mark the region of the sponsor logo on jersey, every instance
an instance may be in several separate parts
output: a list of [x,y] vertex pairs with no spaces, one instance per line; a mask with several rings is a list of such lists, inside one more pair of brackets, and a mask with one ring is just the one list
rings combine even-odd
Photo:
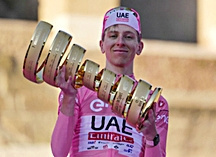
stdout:
[[[82,122],[81,126],[86,132],[87,133],[81,135],[80,138],[80,142],[79,151],[94,150],[114,149],[118,150],[121,154],[137,156],[138,155],[141,149],[142,143],[142,134],[140,137],[139,135],[133,127],[126,123],[126,120],[117,116],[107,115],[97,115],[97,113],[94,114],[96,115],[87,115],[82,117]],[[101,108],[105,108],[105,103],[103,107]],[[95,103],[94,105],[98,107]],[[94,101],[97,102],[99,101]],[[83,142],[86,141],[88,142]]]
[[104,116],[97,116],[97,119],[96,116],[92,116],[91,123],[91,129],[96,131],[109,130],[110,128],[114,129],[118,132],[120,132],[131,136],[132,135],[131,130],[132,132],[132,127],[128,126],[125,119],[122,119],[122,122],[119,122],[122,124],[119,124],[119,123],[116,117],[112,116],[108,117]]
[[168,116],[165,114],[160,114],[158,115],[157,116],[155,122],[163,121],[164,123],[168,124],[169,116]]
[[163,101],[159,101],[158,103],[159,107],[163,107],[165,103]]
[[110,141],[119,142],[123,142],[132,143],[133,145],[134,141],[133,138],[127,136],[112,132],[89,132],[88,135],[88,140],[101,140]]
[[88,144],[95,144],[97,142],[95,141],[88,141]]
[[[128,126],[125,119],[121,120],[123,121],[118,121],[116,117],[112,116],[108,117],[104,116],[92,116],[91,125],[91,129],[95,131],[96,132],[89,132],[88,135],[88,140],[100,140],[117,142],[121,142],[134,143],[134,139],[131,137],[130,137],[132,134],[132,127]],[[112,132],[110,132],[110,130],[116,130],[117,132],[118,133]],[[103,132],[98,132],[101,131]],[[119,124],[120,123],[122,124]],[[130,136],[127,136],[128,135]]]
[[109,107],[109,104],[105,103],[101,100],[100,99],[97,99],[93,100],[90,104],[90,109],[95,112],[99,112],[103,110],[103,108],[105,108]]

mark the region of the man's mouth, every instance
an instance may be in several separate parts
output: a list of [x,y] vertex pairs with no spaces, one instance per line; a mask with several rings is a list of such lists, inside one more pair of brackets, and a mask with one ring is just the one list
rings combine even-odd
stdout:
[[112,51],[117,54],[121,54],[128,53],[128,51],[126,50],[121,49],[117,49]]

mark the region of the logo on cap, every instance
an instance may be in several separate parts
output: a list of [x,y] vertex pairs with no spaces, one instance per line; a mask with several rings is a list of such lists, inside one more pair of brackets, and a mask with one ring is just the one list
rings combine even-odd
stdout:
[[128,22],[129,20],[129,13],[119,12],[117,12],[116,15],[116,21],[124,22]]

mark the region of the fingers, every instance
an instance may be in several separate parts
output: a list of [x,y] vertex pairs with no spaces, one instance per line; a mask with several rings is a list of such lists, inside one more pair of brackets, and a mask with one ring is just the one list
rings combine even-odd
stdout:
[[66,82],[65,79],[65,65],[63,65],[62,68],[59,68],[58,73],[56,77],[56,85],[59,87]]
[[58,88],[60,85],[60,81],[61,83],[60,79],[61,81],[60,74],[61,72],[60,71],[59,69],[57,76],[55,78],[55,83]]
[[60,74],[59,72],[60,77],[65,79],[65,76],[66,68],[64,64],[60,70],[59,69]]
[[65,65],[63,65],[62,68],[61,67],[58,71],[58,73],[56,77],[56,84],[58,87],[63,83],[65,82],[65,70],[66,72],[65,68],[66,70]]
[[154,109],[150,109],[148,112],[148,119],[145,119],[142,123],[142,129],[141,127],[140,132],[142,132],[145,136],[149,138],[154,137],[154,136],[157,132],[155,122],[155,114],[153,110]]
[[[155,119],[155,114],[153,110],[154,109],[149,109],[149,110],[146,117],[145,116],[145,120],[144,118],[141,123],[143,127],[144,125],[145,127],[145,123],[150,123],[154,123]],[[146,124],[146,125],[147,125],[148,124]]]
[[72,76],[69,76],[68,80],[67,81],[68,84],[72,84]]
[[58,86],[64,93],[65,94],[69,95],[74,94],[76,94],[76,89],[72,86],[72,82],[73,80],[72,76],[69,76],[68,80],[66,81],[65,75],[66,71],[66,68],[64,64],[61,69],[59,69],[56,79],[56,86]]
[[59,87],[63,90],[66,90],[72,87],[72,78],[70,75],[67,81],[65,81],[65,80],[61,82]]
[[148,112],[148,119],[150,123],[154,123],[155,121],[155,114],[153,110],[154,109],[150,109]]

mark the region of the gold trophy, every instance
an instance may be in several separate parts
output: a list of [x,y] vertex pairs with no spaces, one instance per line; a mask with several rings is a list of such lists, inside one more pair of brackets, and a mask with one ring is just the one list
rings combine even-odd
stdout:
[[51,30],[53,26],[46,22],[43,21],[39,22],[32,37],[26,53],[23,66],[23,73],[26,78],[31,81],[37,83],[42,83],[43,81],[42,72],[43,74],[44,61],[43,63],[39,68],[39,65],[38,65],[41,54],[46,42]]
[[85,60],[85,61],[81,67],[78,71],[78,73],[77,78],[75,82],[76,88],[78,88],[82,86],[83,85],[84,85],[88,88],[92,90],[95,90],[95,80],[97,75],[99,71],[99,66],[98,64],[94,62],[89,60]]
[[55,86],[57,87],[55,80],[56,76],[57,76],[58,68],[60,64],[60,62],[69,45],[72,38],[70,35],[62,31],[59,31],[56,36],[52,44],[45,62],[45,65],[43,73],[43,78],[45,82],[53,86]]
[[96,86],[95,90],[97,91],[97,96],[102,100],[107,103],[110,103],[110,95],[112,87],[113,87],[116,80],[116,74],[111,71],[107,69],[102,69],[98,74],[95,81]]
[[137,122],[136,129],[139,130],[143,127],[143,122],[146,118],[147,120],[147,116],[149,109],[151,109],[153,106],[153,104],[157,103],[162,92],[162,88],[158,87],[154,89],[153,93],[149,99],[143,107],[142,107],[139,118]]
[[141,109],[143,108],[146,103],[152,86],[150,84],[143,80],[139,80],[139,81],[134,90],[131,94],[131,99],[127,101],[126,107],[124,112],[124,116],[128,122],[128,123],[134,127],[136,127],[136,124],[139,118],[141,113]]
[[72,48],[66,58],[61,65],[60,63],[72,39],[72,36],[65,32],[61,31],[58,32],[52,44],[48,55],[39,68],[38,67],[38,61],[49,34],[53,26],[47,22],[41,21],[36,28],[25,56],[23,68],[23,73],[26,78],[36,83],[40,83],[44,81],[49,84],[53,86],[58,87],[55,81],[58,74],[58,70],[64,65],[66,66],[66,81],[71,75],[72,79],[72,84],[75,88],[79,88],[84,86],[92,90],[97,92],[97,96],[103,101],[110,104],[114,113],[119,116],[125,118],[128,123],[139,131],[143,126],[143,121],[147,118],[149,109],[152,109],[153,104],[157,103],[162,91],[162,88],[155,88],[154,91],[151,91],[152,85],[145,81],[141,79],[137,82],[131,78],[125,75],[118,78],[116,74],[109,70],[105,68],[99,71],[100,66],[96,63],[88,59],[81,65],[82,60],[86,50],[77,44],[73,44]]
[[111,106],[112,104],[112,109],[114,113],[115,113],[119,116],[123,116],[123,111],[124,111],[127,98],[132,91],[135,80],[134,80],[129,77],[125,75],[123,75],[114,85],[111,91],[110,102]]
[[[86,50],[80,46],[76,44],[73,44],[73,45],[67,58],[65,63],[66,65],[66,75],[65,77],[67,81],[70,75],[72,78],[72,86],[74,86],[75,88],[75,82],[77,75],[78,69],[81,63],[84,56]],[[76,83],[76,88],[78,88],[79,85],[83,85],[82,84],[78,79]],[[82,81],[81,79],[80,81]]]

